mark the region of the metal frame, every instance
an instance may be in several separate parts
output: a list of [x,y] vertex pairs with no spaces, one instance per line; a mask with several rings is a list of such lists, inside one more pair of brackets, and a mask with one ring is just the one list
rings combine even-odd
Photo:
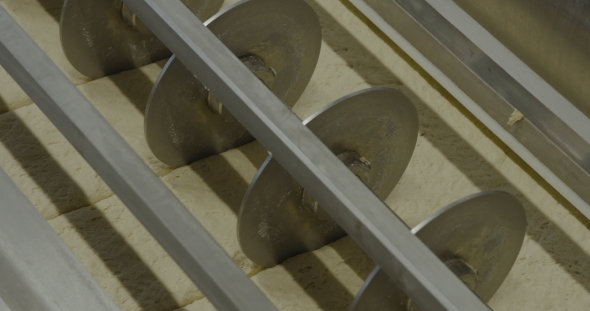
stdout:
[[[349,0],[354,5],[457,99],[496,135],[587,217],[590,218],[590,193],[588,186],[590,182],[590,119],[546,82],[451,0]],[[524,115],[523,119],[512,124],[508,122],[511,115],[516,109]]]
[[[460,281],[409,229],[393,212],[368,189],[301,123],[300,119],[281,102],[178,0],[123,0],[204,84],[273,155],[294,178],[313,195],[332,217],[423,310],[491,310]],[[82,155],[217,308],[221,310],[276,310],[272,305],[213,239],[131,149],[110,125],[4,10],[0,8],[0,62],[63,134]]]

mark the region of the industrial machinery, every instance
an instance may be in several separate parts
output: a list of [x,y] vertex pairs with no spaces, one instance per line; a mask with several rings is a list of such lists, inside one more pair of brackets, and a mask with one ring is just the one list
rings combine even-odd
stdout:
[[[247,190],[238,214],[238,240],[243,251],[254,263],[270,268],[295,255],[315,250],[348,234],[377,265],[355,298],[350,310],[491,310],[486,304],[507,276],[521,248],[527,223],[523,206],[513,195],[499,191],[480,192],[448,205],[412,230],[383,202],[398,183],[413,155],[419,124],[417,109],[403,93],[387,87],[374,87],[340,98],[303,122],[291,110],[308,85],[319,58],[322,37],[320,19],[305,0],[243,0],[219,12],[221,0],[65,0],[60,31],[64,52],[71,64],[86,77],[97,78],[149,64],[171,56],[154,85],[145,110],[145,140],[156,157],[170,167],[179,167],[242,145],[257,139],[270,153]],[[537,6],[530,0],[505,1],[437,0],[350,0],[365,15],[586,216],[590,216],[590,122],[587,101],[589,70],[574,70],[588,61],[587,2],[544,0]],[[0,63],[190,278],[219,310],[278,310],[125,141],[4,9],[0,7]],[[0,192],[5,199],[0,204],[0,270],[19,282],[0,281],[0,310],[118,310],[102,289],[0,168]],[[557,31],[542,41],[542,19],[559,20]],[[513,26],[501,21],[517,11],[529,14]],[[72,300],[57,284],[77,289]],[[561,44],[565,32],[572,44]]]

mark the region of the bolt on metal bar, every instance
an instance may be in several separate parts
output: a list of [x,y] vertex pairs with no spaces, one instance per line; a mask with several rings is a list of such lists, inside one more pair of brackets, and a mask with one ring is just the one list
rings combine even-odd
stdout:
[[[272,304],[163,183],[148,167],[122,138],[4,9],[0,8],[0,63],[70,142],[104,180],[191,279],[219,310],[277,310]],[[78,310],[87,310],[86,306]]]
[[0,298],[0,310],[28,310],[71,311],[86,310],[90,311],[119,310],[106,293],[78,260],[68,247],[19,189],[1,167],[0,169],[0,247]]
[[272,154],[281,164],[326,210],[348,233],[416,303],[423,310],[491,310],[460,281],[419,239],[414,236],[403,222],[337,159],[335,155],[301,123],[300,119],[279,100],[192,14],[177,0],[123,0],[189,69]]

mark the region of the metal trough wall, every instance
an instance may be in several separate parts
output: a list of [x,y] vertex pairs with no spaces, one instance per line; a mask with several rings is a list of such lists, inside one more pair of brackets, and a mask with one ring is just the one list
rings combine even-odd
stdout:
[[501,0],[489,1],[453,0],[468,14],[537,73],[588,117],[590,117],[590,71],[586,70],[590,67],[590,1],[581,1],[545,0],[541,1],[525,0]]
[[[587,1],[546,1],[529,12],[538,22],[547,14],[551,15],[550,22],[543,26],[558,24],[557,33],[549,33],[546,38],[541,28],[531,32],[530,40],[536,40],[536,45],[514,45],[531,28],[526,26],[527,20],[519,20],[507,25],[503,12],[513,6],[518,7],[530,5],[531,1],[509,1],[511,6],[501,6],[502,1],[457,1],[486,25],[492,25],[490,31],[483,27],[451,0],[351,0],[351,2],[491,130],[587,217],[590,217],[590,122],[588,115],[587,87],[573,87],[582,81],[587,81],[587,70],[576,70],[565,79],[569,68],[576,66],[587,69],[588,57],[587,16],[580,14],[569,14],[574,2],[583,5]],[[544,45],[559,45],[560,40],[565,40],[558,33],[573,29],[580,30],[566,36],[573,44],[544,50]],[[564,89],[562,81],[570,79],[577,81]],[[580,46],[587,52],[580,58]],[[493,36],[507,41],[505,45]],[[556,6],[556,11],[545,12]],[[585,102],[581,104],[579,98],[585,98]],[[556,72],[549,78],[548,72]],[[505,46],[513,47],[514,53]],[[556,55],[548,55],[552,50]],[[542,77],[548,77],[547,83]]]

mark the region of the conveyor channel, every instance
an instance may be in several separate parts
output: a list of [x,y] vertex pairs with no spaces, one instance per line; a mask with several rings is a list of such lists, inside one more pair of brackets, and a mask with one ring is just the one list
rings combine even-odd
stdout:
[[[409,298],[404,309],[418,306],[422,310],[491,310],[470,288],[478,273],[468,266],[453,267],[460,259],[437,257],[408,227],[383,201],[303,124],[298,116],[286,106],[179,0],[124,0],[126,8],[134,12],[175,55],[269,152],[280,164],[328,214],[366,253]],[[570,102],[576,95],[561,96],[562,87],[549,84],[450,0],[350,0],[368,17],[455,96],[478,118],[585,215],[590,215],[588,184],[590,177],[587,160],[590,153],[588,118],[579,104]],[[189,277],[218,310],[283,310],[266,290],[258,288],[187,208],[111,125],[6,11],[0,6],[0,63]],[[11,287],[9,282],[0,280],[0,310],[22,310],[38,308],[61,310],[118,309],[99,286],[0,168],[0,193],[9,199],[0,202],[1,221],[7,224],[0,229],[0,272],[27,271],[9,278],[20,280],[21,287]],[[36,266],[29,258],[58,258],[46,253],[52,251],[72,262],[68,266],[48,260]],[[536,222],[544,217],[527,200],[519,197]],[[551,251],[547,243],[537,241],[563,267],[568,259]],[[19,261],[9,256],[12,243],[28,260]],[[515,221],[514,230],[525,234],[524,212]],[[68,286],[80,290],[75,299],[68,299]],[[517,207],[521,204],[509,194],[500,194]],[[511,254],[517,256],[520,243],[511,242]],[[574,248],[574,254],[583,259],[584,249]],[[31,239],[42,244],[37,247],[20,239]],[[467,10],[474,10],[466,0],[462,5]],[[535,228],[526,231],[528,235],[535,236]],[[578,275],[577,283],[586,284]],[[9,210],[18,205],[24,208]]]

